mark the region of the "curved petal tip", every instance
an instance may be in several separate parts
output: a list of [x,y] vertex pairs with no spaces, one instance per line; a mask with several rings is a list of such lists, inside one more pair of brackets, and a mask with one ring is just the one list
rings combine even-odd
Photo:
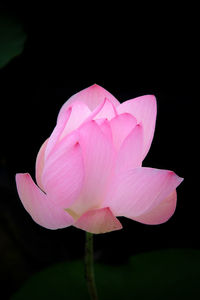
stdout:
[[57,229],[67,227],[74,223],[74,219],[65,211],[61,207],[57,206],[49,200],[46,194],[41,191],[38,187],[33,181],[29,173],[17,173],[16,176],[16,183],[19,196],[23,205],[26,210],[31,216],[34,221],[40,225],[48,229]]

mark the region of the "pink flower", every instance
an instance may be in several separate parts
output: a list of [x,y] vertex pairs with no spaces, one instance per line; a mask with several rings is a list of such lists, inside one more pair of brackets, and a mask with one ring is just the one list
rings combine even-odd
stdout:
[[36,160],[36,185],[29,174],[16,174],[16,180],[19,196],[25,208],[35,222],[46,228],[55,229],[67,227],[71,225],[92,233],[103,233],[115,230],[121,229],[122,225],[116,217],[123,216],[145,224],[160,224],[167,221],[171,217],[175,210],[177,198],[176,187],[184,180],[171,171],[142,167],[142,162],[150,148],[154,133],[156,117],[156,100],[154,96],[148,95],[129,100],[120,104],[116,98],[103,88],[95,84],[72,96],[62,107],[59,113],[56,126],[50,136],[41,147]]

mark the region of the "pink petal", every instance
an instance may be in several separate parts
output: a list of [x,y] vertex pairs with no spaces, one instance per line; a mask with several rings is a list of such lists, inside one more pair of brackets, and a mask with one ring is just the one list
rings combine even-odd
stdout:
[[136,119],[131,114],[125,113],[123,114],[118,115],[111,120],[110,123],[111,128],[113,137],[113,141],[114,145],[118,151],[121,146],[121,145],[125,139],[130,133],[136,125],[137,123]]
[[[81,102],[77,101],[76,102],[71,104],[71,106],[70,106],[72,110],[68,121],[65,126],[64,130],[63,130],[61,135],[59,139],[61,139],[72,131],[76,129],[92,114],[88,106]],[[58,118],[58,123],[60,119],[61,118]]]
[[99,126],[103,134],[111,141],[112,141],[112,133],[109,121],[106,119],[99,119],[94,121],[96,121],[96,122]]
[[47,145],[48,141],[48,138],[42,145],[38,153],[36,160],[36,165],[35,169],[36,171],[36,181],[39,187],[44,191],[44,190],[41,179],[44,166],[44,162],[45,160],[44,158]]
[[57,121],[57,124],[52,133],[50,137],[46,148],[45,155],[45,159],[47,159],[47,158],[51,152],[52,151],[59,140],[62,133],[70,117],[72,110],[72,108],[70,107],[62,113],[60,117]]
[[167,197],[171,194],[182,181],[183,179],[177,176],[174,172],[166,170],[162,170],[149,168],[137,168],[121,174],[120,174],[114,179],[113,183],[110,187],[110,191],[108,193],[105,202],[101,205],[105,206],[109,206],[113,212],[117,216],[124,216],[130,218],[134,218],[139,216],[153,209],[157,206]]
[[[84,102],[77,101],[73,102],[72,103],[71,105],[67,105],[62,109],[61,107],[61,110],[59,114],[57,120],[57,124],[59,121],[61,117],[66,114],[66,112],[70,109],[72,112],[72,108],[78,104],[80,107],[81,103],[83,107],[84,106],[84,109],[87,115],[87,117],[86,118],[84,113],[84,122],[88,122],[94,119],[96,116],[103,108],[105,104],[106,100],[106,97],[91,113],[91,111],[86,104],[84,104]],[[79,113],[80,114],[81,112],[81,108]],[[66,102],[65,104],[67,104]],[[90,111],[90,115],[89,113]]]
[[[109,120],[113,118],[117,115],[117,112],[115,107],[113,103],[106,98],[105,97],[104,103],[102,107],[93,119],[98,119],[105,118]],[[98,105],[101,106],[101,103]]]
[[174,214],[176,206],[177,198],[177,194],[175,189],[170,195],[166,198],[157,206],[150,211],[146,213],[134,218],[134,220],[142,223],[150,225],[154,225],[161,224],[165,222]]
[[89,209],[93,209],[98,207],[102,201],[107,187],[107,182],[110,175],[113,163],[113,154],[114,150],[112,146],[112,141],[109,137],[109,135],[104,135],[103,132],[94,120],[81,126],[79,130],[80,138],[80,145],[83,153],[85,176],[84,186],[83,188],[80,199],[73,204],[70,208],[74,211],[79,215],[81,215]]
[[137,123],[141,123],[143,125],[144,131],[144,142],[143,155],[143,159],[144,159],[150,148],[154,133],[155,127],[157,109],[156,104],[156,98],[152,95],[148,95],[144,96],[138,97],[137,98],[130,100],[126,101],[117,107],[117,111],[121,114],[126,112],[131,114],[137,119]]
[[73,218],[69,214],[59,207],[52,203],[44,193],[36,186],[31,177],[28,173],[23,174],[16,174],[16,181],[18,193],[24,207],[31,216],[35,222],[44,227],[50,229],[54,229],[63,228],[72,225],[74,222]]
[[107,207],[105,208],[92,210],[88,211],[84,214],[75,222],[74,226],[81,229],[95,234],[104,233],[116,230],[122,229],[122,226],[118,219],[112,214],[111,210]]
[[58,142],[50,154],[46,160],[42,176],[42,181],[45,191],[50,199],[64,208],[68,208],[76,199],[79,195],[82,188],[84,176],[84,171],[82,154],[80,146],[78,140],[78,135],[75,131]]
[[88,106],[91,111],[92,111],[106,98],[107,98],[116,106],[120,104],[118,100],[115,97],[102,87],[96,84],[93,85],[77,93],[67,100],[67,101],[62,107],[59,114],[59,116],[62,112],[64,110],[70,105],[75,102],[78,101],[82,102]]
[[125,139],[122,144],[117,155],[116,162],[116,173],[119,174],[134,168],[140,167],[142,163],[142,159],[143,139],[143,129],[141,125],[137,125],[129,134]]

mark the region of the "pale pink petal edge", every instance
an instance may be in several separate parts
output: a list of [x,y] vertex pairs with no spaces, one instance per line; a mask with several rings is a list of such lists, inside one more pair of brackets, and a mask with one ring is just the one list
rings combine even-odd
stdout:
[[176,208],[177,198],[177,194],[176,190],[175,190],[157,206],[150,211],[137,217],[134,217],[133,220],[137,221],[144,224],[151,225],[156,225],[164,223],[169,220],[174,213]]

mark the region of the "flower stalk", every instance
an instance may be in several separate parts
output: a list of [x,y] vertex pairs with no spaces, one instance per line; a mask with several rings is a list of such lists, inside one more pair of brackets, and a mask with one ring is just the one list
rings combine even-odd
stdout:
[[87,285],[91,300],[98,300],[97,290],[96,288],[94,272],[94,268],[93,249],[93,234],[88,232],[86,232],[85,251],[85,274]]

